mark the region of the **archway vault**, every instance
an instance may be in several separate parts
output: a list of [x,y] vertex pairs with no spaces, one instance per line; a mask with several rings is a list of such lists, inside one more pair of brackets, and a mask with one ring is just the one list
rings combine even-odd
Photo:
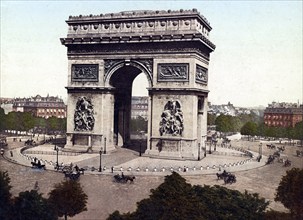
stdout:
[[[134,78],[139,74],[144,73],[149,83],[148,92],[149,96],[147,148],[145,154],[155,157],[182,158],[199,158],[200,151],[205,145],[207,114],[208,78],[208,69],[210,54],[216,47],[209,39],[209,33],[212,29],[208,21],[195,8],[193,10],[167,11],[131,11],[101,15],[77,16],[72,16],[66,21],[69,27],[67,37],[60,39],[62,44],[67,47],[68,61],[68,84],[66,88],[68,93],[67,130],[67,141],[66,148],[73,150],[86,150],[99,151],[101,146],[105,151],[114,151],[119,143],[117,134],[121,135],[124,142],[128,142],[129,136],[128,126],[130,118],[131,89]],[[86,126],[88,117],[94,122]]]
[[104,62],[104,71],[105,69],[104,77],[105,85],[108,86],[110,85],[110,81],[113,74],[118,70],[124,67],[134,67],[141,71],[137,74],[137,75],[141,73],[145,74],[148,80],[149,86],[151,88],[153,84],[153,75],[152,77],[153,69],[153,60],[151,59],[136,59],[138,60],[130,59],[124,59],[119,60],[115,59],[114,60],[110,59],[105,59]]

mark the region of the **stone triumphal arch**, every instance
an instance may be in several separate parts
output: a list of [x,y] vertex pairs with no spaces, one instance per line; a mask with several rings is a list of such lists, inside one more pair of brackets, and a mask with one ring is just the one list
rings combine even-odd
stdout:
[[129,123],[130,124],[132,85],[134,79],[141,73],[145,74],[149,84],[148,91],[149,97],[147,149],[145,155],[174,158],[196,158],[199,153],[199,146],[203,147],[206,135],[208,84],[208,69],[210,54],[216,47],[209,39],[210,23],[194,8],[193,10],[165,11],[128,11],[117,13],[83,16],[70,16],[67,21],[68,27],[68,33],[66,38],[61,38],[61,43],[67,47],[68,63],[68,83],[67,87],[68,97],[67,120],[67,143],[65,148],[99,151],[102,146],[104,151],[113,151],[117,146],[128,145],[130,141]]

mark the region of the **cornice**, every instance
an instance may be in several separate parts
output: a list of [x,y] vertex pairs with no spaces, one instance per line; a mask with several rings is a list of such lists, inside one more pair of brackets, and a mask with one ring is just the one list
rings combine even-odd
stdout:
[[68,93],[79,93],[83,92],[100,93],[105,93],[112,92],[116,89],[112,87],[78,87],[66,86],[68,87],[64,87],[67,89]]
[[149,93],[153,94],[158,93],[163,93],[167,94],[167,92],[177,92],[179,94],[189,94],[187,93],[197,94],[201,95],[202,94],[205,96],[207,96],[209,92],[209,90],[196,88],[147,88],[149,92]]
[[197,9],[187,10],[179,9],[181,10],[155,10],[157,11],[149,10],[141,10],[125,11],[117,13],[109,13],[105,14],[95,15],[90,14],[90,15],[69,16],[69,19],[65,22],[70,25],[82,23],[87,23],[85,24],[92,23],[105,22],[128,21],[136,21],[144,19],[145,20],[166,19],[168,18],[173,19],[180,18],[184,19],[185,18],[196,18],[201,22],[210,30],[212,29],[208,20],[202,15],[200,13]]
[[130,43],[134,43],[157,42],[171,42],[178,41],[182,42],[191,41],[199,41],[208,47],[211,51],[215,50],[216,46],[208,39],[200,33],[195,33],[197,34],[174,34],[152,35],[137,35],[131,36],[127,35],[123,36],[95,36],[75,37],[60,38],[61,43],[66,46],[80,44],[99,44]]

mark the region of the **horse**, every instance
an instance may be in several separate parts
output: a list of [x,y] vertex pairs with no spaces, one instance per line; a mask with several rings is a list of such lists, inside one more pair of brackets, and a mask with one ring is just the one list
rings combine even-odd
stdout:
[[223,179],[230,174],[231,173],[229,173],[224,170],[221,174],[217,173],[216,172],[217,178],[217,180],[222,179]]

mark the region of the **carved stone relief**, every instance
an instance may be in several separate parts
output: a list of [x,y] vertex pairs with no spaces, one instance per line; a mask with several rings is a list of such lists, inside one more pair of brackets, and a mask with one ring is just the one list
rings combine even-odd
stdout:
[[77,103],[76,102],[76,107],[74,115],[74,126],[75,124],[74,130],[77,131],[89,131],[93,130],[94,124],[95,123],[93,106],[90,99],[86,97],[82,96],[83,97],[79,97]]
[[98,82],[99,70],[99,65],[97,64],[72,64],[71,71],[71,78],[73,82],[79,81]]
[[199,65],[196,65],[196,82],[201,83],[207,84],[208,80],[208,73],[207,69]]
[[119,62],[121,62],[124,60],[120,59],[107,59],[109,60],[104,60],[104,75],[105,79],[107,75],[108,75],[109,71],[113,66]]
[[183,113],[181,109],[180,103],[177,101],[175,101],[171,100],[173,101],[168,101],[164,108],[164,110],[161,115],[160,127],[159,131],[161,136],[166,135],[178,136],[177,135],[181,136],[184,129],[183,120]]
[[149,72],[150,73],[154,72],[153,71],[153,60],[151,59],[137,59],[139,60],[135,60],[137,61],[143,65]]
[[189,65],[186,63],[178,63],[174,64],[172,63],[168,64],[164,63],[166,64],[158,64],[158,81],[188,81],[189,79]]
[[[130,60],[130,65],[132,65],[136,66],[135,63],[141,65],[147,70],[150,77],[152,80],[153,64],[153,60],[151,59],[137,59],[135,60]],[[104,78],[106,78],[112,68],[118,64],[122,62],[124,62],[124,60],[120,59],[107,59],[109,60],[104,60]]]

